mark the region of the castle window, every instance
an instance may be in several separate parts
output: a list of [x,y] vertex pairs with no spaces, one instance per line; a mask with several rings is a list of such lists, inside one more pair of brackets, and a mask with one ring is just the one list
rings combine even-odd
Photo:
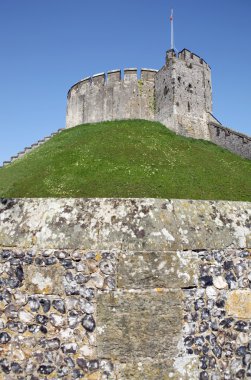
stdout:
[[179,102],[176,102],[176,106],[179,106]]
[[192,84],[189,84],[187,88],[187,91],[191,93],[193,93],[192,87],[193,88]]
[[192,67],[192,63],[190,63],[189,68],[192,69],[193,65]]
[[203,64],[203,60],[204,59],[200,58],[200,63]]
[[188,102],[188,111],[189,113],[191,109],[190,102]]
[[178,76],[178,82],[181,83],[181,78],[182,77]]
[[169,90],[167,87],[168,86],[165,86],[164,91],[164,95],[166,96],[168,94]]
[[192,52],[190,56],[192,60],[194,57],[193,53]]

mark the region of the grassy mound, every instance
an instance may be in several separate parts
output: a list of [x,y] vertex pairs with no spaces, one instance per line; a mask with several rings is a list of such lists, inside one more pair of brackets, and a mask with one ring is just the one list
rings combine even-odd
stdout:
[[182,137],[175,134],[159,123],[139,120],[129,120],[82,125],[62,132],[29,154],[0,170],[0,197],[142,197],[207,199],[242,200],[251,201],[251,162],[227,151],[209,142]]

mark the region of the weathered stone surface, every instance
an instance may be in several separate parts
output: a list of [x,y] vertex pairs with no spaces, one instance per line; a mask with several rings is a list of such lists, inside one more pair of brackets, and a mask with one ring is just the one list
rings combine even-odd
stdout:
[[229,150],[246,158],[251,159],[251,138],[248,136],[241,133],[225,127],[223,126],[217,121],[215,123],[214,119],[213,121],[209,123],[210,140],[216,144],[225,148]]
[[38,267],[31,265],[32,266],[25,267],[24,270],[25,275],[24,286],[26,290],[29,294],[49,294],[60,295],[64,294],[64,286],[63,282],[64,278],[64,271],[62,267],[58,265],[51,267]]
[[223,369],[227,379],[249,378],[250,372],[250,251],[247,238],[250,233],[250,203],[139,199],[45,200],[8,200],[0,203],[0,244],[8,243],[0,248],[0,357],[0,378],[15,380],[32,377],[39,379],[51,371],[49,378],[83,378],[95,380],[153,380],[172,379],[179,380],[218,379],[222,377]]
[[134,357],[153,358],[174,358],[177,353],[177,346],[181,335],[182,323],[182,291],[169,290],[165,291],[130,292],[99,293],[97,299],[97,345],[98,353],[100,357],[108,358],[112,357],[122,361],[126,359],[133,361]]
[[156,74],[156,70],[142,70],[140,81],[137,77],[137,69],[124,69],[124,79],[121,79],[121,71],[108,72],[108,81],[105,80],[105,74],[96,75],[91,78],[87,78],[74,85],[69,91],[68,95],[66,125],[67,128],[86,123],[108,120],[131,119],[140,119],[154,120],[154,94],[155,84],[154,79]]
[[229,293],[228,294],[226,305],[226,309],[228,314],[240,319],[247,319],[251,320],[251,289],[247,289],[243,290],[239,289],[238,290],[234,290]]
[[148,359],[147,362],[136,361],[134,362],[120,363],[116,365],[120,380],[129,380],[127,379],[136,380],[143,380],[141,379],[148,380],[178,380],[180,375],[174,371],[173,366],[173,361],[167,360],[162,362],[158,361],[155,361]]
[[250,232],[251,210],[251,204],[247,202],[211,201],[201,201],[179,200],[175,200],[173,204],[177,227],[180,233],[180,242],[182,246],[197,247],[201,249],[211,249],[230,246],[232,244],[238,248],[246,247],[246,238]]
[[163,250],[214,249],[231,246],[238,248],[246,246],[247,242],[246,238],[250,233],[250,226],[251,204],[247,202],[199,201],[147,199],[19,199],[10,202],[8,206],[0,203],[0,245],[7,246],[31,247],[35,245],[40,248],[75,249],[79,248],[104,249],[116,248],[130,250]]
[[198,272],[198,255],[191,252],[145,252],[139,253],[131,252],[133,253],[120,255],[118,267],[118,282],[117,284],[119,288],[133,289],[137,288],[141,289],[148,288],[181,288],[195,285]]

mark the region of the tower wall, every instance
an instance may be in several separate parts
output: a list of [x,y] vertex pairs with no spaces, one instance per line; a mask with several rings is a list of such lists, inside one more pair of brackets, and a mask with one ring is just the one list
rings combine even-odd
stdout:
[[67,128],[81,124],[120,119],[141,119],[154,120],[154,93],[156,70],[145,69],[141,69],[140,79],[138,81],[137,69],[124,69],[124,78],[122,79],[120,70],[109,71],[106,75],[103,73],[85,79],[79,82],[72,87],[68,94],[67,114],[66,123]]
[[155,93],[156,95],[156,119],[179,134],[192,137],[206,139],[210,139],[208,127],[208,113],[212,111],[211,71],[209,67],[204,60],[187,50],[183,50],[178,56],[172,51],[167,53],[166,65],[157,73]]

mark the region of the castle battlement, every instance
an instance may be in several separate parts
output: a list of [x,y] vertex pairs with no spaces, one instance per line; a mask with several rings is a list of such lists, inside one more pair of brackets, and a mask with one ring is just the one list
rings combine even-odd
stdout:
[[138,80],[143,81],[154,81],[158,70],[143,68],[139,70],[136,68],[126,68],[123,70],[119,69],[108,71],[106,74],[105,72],[96,74],[92,76],[86,77],[73,85],[68,92],[68,98],[74,93],[78,91],[82,86],[113,85],[117,83],[123,83],[121,82],[128,83],[138,81]]
[[[196,54],[185,48],[183,50],[177,53],[176,52],[175,50],[171,49],[167,51],[166,56],[166,62],[167,62],[171,59],[175,58],[180,59],[187,62],[187,64],[191,64],[204,65],[207,69],[211,70],[211,68],[204,59],[199,56]],[[192,68],[192,66],[189,67]]]

